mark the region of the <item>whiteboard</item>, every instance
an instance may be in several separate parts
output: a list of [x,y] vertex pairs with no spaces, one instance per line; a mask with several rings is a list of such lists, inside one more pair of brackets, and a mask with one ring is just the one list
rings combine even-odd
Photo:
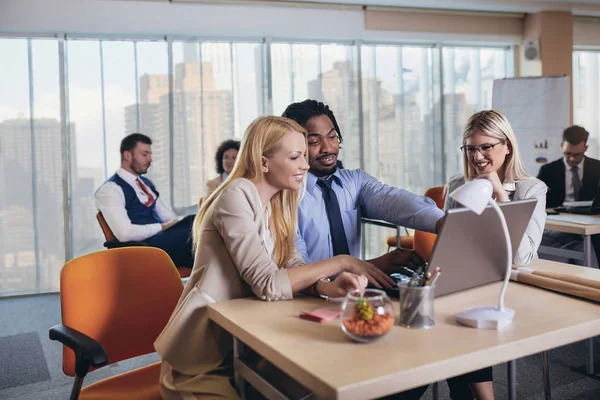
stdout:
[[550,76],[546,77],[516,78],[495,80],[493,85],[492,108],[499,111],[507,117],[517,138],[520,151],[528,173],[536,177],[540,167],[544,164],[553,161],[562,157],[562,152],[560,147],[563,130],[569,126],[570,118],[570,79],[566,76]]

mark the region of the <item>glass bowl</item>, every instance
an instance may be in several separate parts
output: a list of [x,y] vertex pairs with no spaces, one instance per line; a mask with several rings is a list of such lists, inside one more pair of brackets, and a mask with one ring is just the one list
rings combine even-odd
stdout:
[[378,339],[388,333],[394,324],[395,314],[392,302],[384,291],[376,289],[365,289],[363,296],[360,295],[360,291],[356,290],[348,293],[342,304],[340,313],[342,330],[353,340],[364,343],[368,343]]

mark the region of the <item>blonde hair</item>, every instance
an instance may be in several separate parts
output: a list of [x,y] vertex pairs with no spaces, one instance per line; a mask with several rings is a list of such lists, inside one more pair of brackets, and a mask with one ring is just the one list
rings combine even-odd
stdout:
[[[465,127],[463,138],[463,146],[466,145],[466,140],[470,137],[478,133],[503,141],[510,147],[510,153],[506,157],[503,165],[505,181],[514,182],[532,177],[527,172],[518,148],[516,137],[511,126],[506,117],[496,110],[485,110],[474,114],[469,119]],[[473,179],[478,175],[469,161],[466,154],[463,151],[463,157],[464,177],[466,182]]]
[[[255,119],[248,127],[242,139],[240,149],[234,166],[228,177],[203,203],[194,221],[193,230],[194,249],[196,249],[200,238],[200,229],[202,221],[208,209],[222,192],[227,189],[232,180],[239,178],[245,178],[256,184],[263,180],[262,157],[269,158],[278,151],[281,145],[281,141],[289,132],[298,132],[304,135],[305,141],[307,136],[306,130],[296,122],[286,118],[274,116],[266,116]],[[274,234],[274,249],[273,260],[280,269],[289,261],[295,250],[295,245],[294,241],[297,227],[297,219],[301,190],[283,189],[276,193],[270,200],[271,208],[271,216],[269,225]]]

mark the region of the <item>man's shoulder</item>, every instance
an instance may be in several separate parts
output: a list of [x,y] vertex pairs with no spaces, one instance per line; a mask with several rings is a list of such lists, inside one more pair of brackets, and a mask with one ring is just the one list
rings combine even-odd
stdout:
[[586,156],[586,161],[590,164],[596,166],[600,166],[600,160],[598,159],[587,157]]
[[540,167],[540,170],[546,170],[559,168],[564,165],[563,158],[559,158],[559,159],[553,161],[549,163],[545,164]]

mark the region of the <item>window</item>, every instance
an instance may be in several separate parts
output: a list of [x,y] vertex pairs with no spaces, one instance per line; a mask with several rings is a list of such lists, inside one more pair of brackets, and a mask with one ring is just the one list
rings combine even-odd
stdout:
[[[435,174],[436,166],[439,162],[435,155],[436,142],[435,138],[433,90],[433,66],[432,47],[389,46],[372,46],[362,47],[362,110],[364,121],[364,145],[365,171],[387,184],[421,194],[436,183],[441,181],[442,177]],[[366,257],[370,258],[382,254],[386,248],[386,239],[396,231],[366,224]]]
[[[2,69],[0,99],[0,293],[57,290],[60,270],[66,259],[103,249],[104,238],[96,219],[95,191],[120,165],[119,145],[124,135],[140,131],[153,139],[153,163],[148,173],[166,203],[187,214],[206,192],[206,182],[215,177],[214,153],[223,139],[240,139],[249,124],[257,117],[270,112],[279,116],[290,103],[312,98],[328,104],[336,117],[344,139],[339,157],[346,168],[361,168],[388,184],[421,194],[461,170],[460,146],[463,125],[472,113],[491,106],[492,80],[511,75],[507,48],[437,47],[426,45],[392,45],[341,43],[301,43],[260,41],[128,40],[67,38],[63,47],[57,39],[0,39],[0,65]],[[593,133],[591,151],[598,152],[599,119],[593,111],[599,106],[599,55],[593,52],[576,52],[574,58],[576,107],[575,119]],[[386,251],[385,239],[396,231],[367,225],[363,252],[368,259]],[[60,67],[64,62],[66,115],[61,115]],[[69,210],[70,231],[64,232],[65,210]],[[68,181],[64,175],[65,159],[70,167]]]
[[598,111],[600,108],[600,52],[584,51],[575,51],[573,59],[574,64],[573,69],[573,101],[574,123],[585,127],[588,132],[590,132],[588,156],[596,158],[600,157],[600,115]]
[[63,156],[59,100],[58,45],[56,40],[10,39],[0,39],[0,61],[3,71],[0,81],[0,132],[0,236],[0,293],[19,291],[40,291],[55,290],[58,286],[59,273],[65,258],[64,242],[63,189]]
[[445,169],[447,178],[462,172],[462,157],[459,149],[462,144],[462,136],[464,126],[470,116],[478,111],[491,108],[493,81],[511,75],[512,71],[507,71],[506,62],[507,48],[476,48],[444,47],[442,56],[443,62],[443,97],[444,133],[446,161]]

